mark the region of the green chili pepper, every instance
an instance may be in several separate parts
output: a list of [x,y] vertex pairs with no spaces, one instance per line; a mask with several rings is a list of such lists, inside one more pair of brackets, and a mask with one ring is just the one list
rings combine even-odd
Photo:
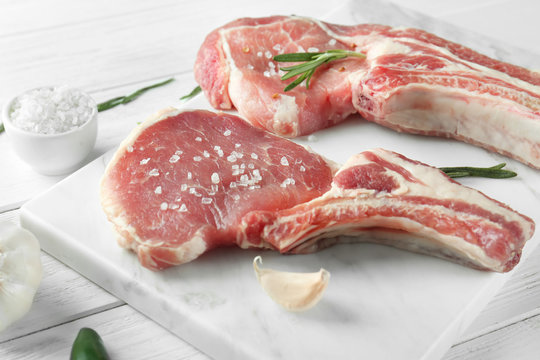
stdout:
[[73,360],[109,360],[110,358],[106,350],[103,342],[100,336],[95,330],[88,328],[81,328],[73,344],[70,359]]

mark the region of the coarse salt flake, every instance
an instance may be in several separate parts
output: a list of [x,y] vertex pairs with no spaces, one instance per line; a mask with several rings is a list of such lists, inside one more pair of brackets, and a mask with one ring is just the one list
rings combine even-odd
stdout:
[[160,206],[160,209],[163,210],[167,210],[168,206],[168,203],[166,202],[162,202]]
[[147,164],[150,160],[150,158],[145,158],[147,159],[142,159],[139,164],[142,165]]
[[267,50],[264,55],[265,55],[265,57],[269,59],[272,58],[272,54],[271,52]]
[[257,158],[258,160],[258,155],[255,153],[251,153],[251,158],[256,160]]
[[161,186],[157,186],[154,191],[155,194],[162,194],[162,188]]
[[218,184],[220,182],[220,178],[218,173],[214,172],[211,176],[211,180],[213,184]]
[[225,136],[230,136],[232,132],[230,132],[232,131],[228,129],[222,134]]
[[187,173],[187,178],[188,180],[192,179],[192,173],[190,172]]
[[182,204],[179,209],[178,211],[181,212],[187,212],[188,210],[185,204]]
[[193,159],[194,161],[198,162],[202,160],[202,157],[200,156],[194,156]]
[[176,163],[180,158],[181,157],[176,154],[174,154],[170,157],[169,162],[172,163]]
[[159,170],[154,168],[155,169],[150,170],[148,174],[148,175],[153,176],[159,176]]
[[80,127],[92,118],[95,114],[97,110],[96,105],[92,98],[81,91],[77,89],[70,88],[66,86],[53,87],[36,89],[21,95],[14,100],[9,110],[9,115],[12,122],[18,128],[31,132],[41,134],[54,134],[63,133]]
[[281,165],[285,166],[289,166],[289,163],[286,157],[284,156],[283,156],[280,161]]
[[203,156],[206,158],[208,158],[210,155],[208,151],[204,150],[203,152]]
[[212,202],[212,198],[208,198],[204,197],[201,200],[202,204],[211,204]]
[[197,137],[196,136],[195,141],[200,142],[202,142],[202,138],[201,137]]
[[328,43],[328,44],[332,46],[333,44],[334,46],[337,42],[336,39],[333,38],[329,40]]

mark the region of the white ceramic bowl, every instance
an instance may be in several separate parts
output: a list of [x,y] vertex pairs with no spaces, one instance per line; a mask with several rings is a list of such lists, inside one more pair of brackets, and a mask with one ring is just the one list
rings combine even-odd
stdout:
[[[46,175],[64,175],[72,172],[78,169],[87,157],[94,146],[97,136],[97,106],[92,98],[88,94],[82,93],[90,99],[94,109],[89,119],[79,127],[62,133],[52,134],[47,134],[35,133],[24,130],[14,125],[10,117],[11,108],[13,103],[21,94],[13,98],[4,106],[3,113],[3,121],[5,129],[15,153],[38,173]],[[37,89],[33,89],[28,91],[29,92]]]

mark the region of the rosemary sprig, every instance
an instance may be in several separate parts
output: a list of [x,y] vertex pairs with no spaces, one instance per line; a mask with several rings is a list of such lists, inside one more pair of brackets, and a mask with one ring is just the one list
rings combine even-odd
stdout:
[[442,171],[446,173],[449,177],[454,178],[465,177],[469,176],[474,177],[497,178],[509,178],[517,176],[517,173],[512,171],[503,169],[506,163],[502,163],[491,167],[484,168],[478,167],[444,167],[438,168]]
[[98,112],[104,111],[119,105],[122,104],[126,104],[134,100],[147,91],[151,89],[165,85],[173,81],[174,77],[159,83],[142,88],[129,95],[125,96],[116,97],[106,101],[98,104]]
[[300,64],[279,68],[287,73],[281,77],[281,80],[286,80],[296,76],[299,76],[297,78],[284,88],[284,91],[288,91],[299,85],[305,80],[306,89],[309,89],[309,83],[316,69],[323,64],[336,60],[352,56],[364,59],[365,55],[361,53],[347,50],[335,49],[322,52],[315,52],[295,53],[283,54],[274,56],[273,60],[279,62],[303,62]]
[[186,100],[190,99],[199,94],[202,90],[200,86],[196,86],[190,93],[181,97],[180,96],[180,100]]

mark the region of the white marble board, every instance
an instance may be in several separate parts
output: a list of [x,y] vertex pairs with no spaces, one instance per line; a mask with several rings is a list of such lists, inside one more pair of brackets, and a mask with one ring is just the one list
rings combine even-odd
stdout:
[[[190,263],[158,273],[141,268],[133,254],[119,248],[99,204],[98,184],[111,151],[21,207],[21,224],[35,233],[46,251],[209,355],[218,359],[305,359],[359,359],[436,359],[441,357],[501,286],[509,274],[497,274],[469,269],[446,261],[373,244],[344,244],[310,255],[283,256],[272,252],[249,251],[232,248],[215,250]],[[468,165],[483,166],[505,162],[521,175],[517,178],[505,180],[467,179],[463,183],[479,189],[539,222],[540,196],[534,189],[540,180],[540,173],[508,159],[459,142],[396,133],[355,117],[343,124],[297,141],[342,164],[349,156],[369,148],[382,147],[400,152],[409,157],[438,166]],[[261,253],[265,266],[292,271],[316,271],[322,266],[333,274],[327,292],[318,306],[304,313],[289,313],[273,303],[260,288],[253,273],[252,259]],[[378,2],[360,0],[330,14],[329,20],[342,23],[375,22],[423,27],[435,32],[459,35],[459,30],[404,10]],[[470,34],[463,42],[493,56],[505,53],[505,48]],[[515,62],[527,64],[535,59],[535,55],[517,51],[510,54],[522,54]],[[208,108],[206,101],[200,96],[185,105],[194,108]],[[538,234],[526,245],[523,262],[540,240]]]

